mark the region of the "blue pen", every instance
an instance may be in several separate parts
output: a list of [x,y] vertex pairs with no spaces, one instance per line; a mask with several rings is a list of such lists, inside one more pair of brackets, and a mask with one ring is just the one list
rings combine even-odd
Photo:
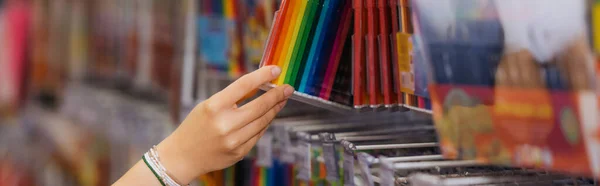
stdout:
[[326,1],[323,5],[315,33],[315,37],[312,44],[307,61],[301,83],[300,82],[300,87],[298,91],[305,93],[310,94],[309,90],[308,83],[309,77],[314,75],[315,71],[315,65],[317,58],[318,53],[321,49],[324,42],[325,36],[326,34],[325,29],[328,23],[328,18],[331,17],[332,5],[339,0],[324,0]]
[[339,25],[341,21],[341,8],[345,0],[335,0],[334,3],[335,3],[331,8],[332,10],[327,22],[326,27],[324,30],[326,33],[322,48],[318,50],[316,62],[314,65],[315,70],[314,75],[307,77],[309,78],[307,84],[309,88],[309,93],[312,95],[319,95],[321,87],[321,83],[325,75],[325,73],[333,47],[333,45]]
[[321,10],[314,35],[313,42],[310,49],[309,53],[300,83],[299,87],[299,91],[310,94],[308,84],[308,78],[314,75],[314,66],[317,63],[316,58],[317,53],[321,50],[323,44],[323,40],[326,34],[324,31],[324,27],[326,27],[326,23],[329,17],[329,12],[331,12],[331,8],[334,0],[325,0],[325,1]]

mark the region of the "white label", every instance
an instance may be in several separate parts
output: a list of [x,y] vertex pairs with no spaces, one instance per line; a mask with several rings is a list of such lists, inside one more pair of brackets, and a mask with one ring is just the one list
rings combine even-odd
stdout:
[[298,147],[297,156],[298,154],[298,170],[297,179],[305,181],[310,181],[311,175],[311,144],[308,142],[304,141],[300,141]]
[[394,186],[395,180],[393,167],[393,163],[389,161],[388,161],[386,157],[380,156],[379,159],[381,163],[379,175],[381,181],[380,182],[380,186]]
[[400,73],[401,77],[401,86],[404,88],[409,89],[413,91],[414,91],[414,86],[415,88],[414,81],[414,77],[412,73],[408,72],[402,72]]
[[283,142],[284,140],[284,136],[285,130],[283,126],[273,125],[272,124],[273,129],[275,142],[274,144],[274,148],[276,149],[280,149],[284,148]]
[[296,150],[294,146],[292,145],[288,130],[285,127],[281,126],[274,126],[274,129],[276,137],[277,142],[276,147],[279,151],[279,158],[282,162],[289,163],[295,163],[295,154]]
[[335,144],[333,143],[323,143],[322,145],[323,151],[323,155],[326,167],[327,174],[326,179],[330,181],[334,181],[334,182],[339,180],[339,176],[338,159],[335,152]]
[[343,161],[343,166],[344,186],[355,186],[354,179],[354,158],[353,154],[346,152],[344,152]]
[[362,152],[358,154],[359,165],[361,172],[360,177],[361,175],[362,180],[364,185],[369,186],[374,186],[374,184],[371,172],[369,166],[370,164],[368,160],[370,156],[370,155],[367,154],[363,152]]
[[272,157],[272,144],[273,136],[271,133],[267,132],[260,138],[257,144],[257,165],[263,167],[271,167],[273,158]]

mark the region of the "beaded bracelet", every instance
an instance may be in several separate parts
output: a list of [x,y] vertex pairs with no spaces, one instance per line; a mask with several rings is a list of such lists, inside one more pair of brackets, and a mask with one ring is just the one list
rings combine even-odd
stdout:
[[168,172],[161,163],[159,158],[158,153],[156,150],[156,146],[153,146],[149,151],[144,154],[142,158],[144,162],[163,186],[182,186],[174,180],[168,173]]

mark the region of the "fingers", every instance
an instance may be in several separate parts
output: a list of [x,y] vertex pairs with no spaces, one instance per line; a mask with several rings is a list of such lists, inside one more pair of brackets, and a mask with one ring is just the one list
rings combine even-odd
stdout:
[[237,104],[241,104],[242,101],[243,103],[243,101],[253,97],[258,91],[258,89],[256,89],[251,92],[247,94],[240,100],[238,100]]
[[247,124],[261,117],[271,110],[278,104],[289,98],[294,92],[294,88],[288,85],[283,85],[272,89],[268,91],[264,94],[250,102],[244,105],[238,109],[239,117],[239,126],[236,128],[241,128]]
[[243,76],[221,91],[213,96],[210,100],[214,100],[213,106],[221,109],[230,108],[245,96],[259,88],[262,85],[275,79],[280,75],[281,71],[280,67],[274,66],[267,66],[259,69]]
[[267,131],[268,127],[265,127],[259,134],[254,136],[245,143],[241,145],[238,149],[238,151],[239,153],[244,155],[251,151],[252,149],[257,143],[264,134]]
[[[235,139],[240,139],[241,145],[242,143],[244,147],[247,143],[251,143],[251,141],[255,136],[260,135],[261,131],[266,130],[266,129],[273,119],[276,117],[277,113],[282,110],[285,105],[287,101],[283,101],[278,104],[261,117],[253,121],[249,124],[238,130],[238,131],[234,132],[232,137],[237,138]],[[249,146],[253,146],[255,144],[253,144]]]

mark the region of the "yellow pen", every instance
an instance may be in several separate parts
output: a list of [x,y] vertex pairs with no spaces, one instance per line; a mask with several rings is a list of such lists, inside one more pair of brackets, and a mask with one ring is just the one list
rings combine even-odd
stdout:
[[[271,64],[274,64],[280,67],[283,67],[283,58],[286,56],[282,53],[284,53],[284,49],[287,49],[285,43],[285,42],[291,35],[290,33],[294,26],[291,24],[292,16],[297,6],[298,5],[297,0],[288,0],[289,2],[289,6],[287,11],[284,11],[284,15],[282,15],[282,24],[283,22],[282,29],[280,34],[281,34],[277,42],[274,54],[273,63]],[[277,79],[276,79],[272,81],[273,85],[277,83]]]
[[[300,10],[299,5],[300,7],[301,1],[302,0],[296,0],[291,2],[289,18],[287,20],[288,23],[287,30],[284,35],[283,40],[283,45],[279,45],[281,46],[280,52],[281,51],[276,58],[276,61],[278,65],[281,69],[282,70],[282,74],[278,77],[285,77],[285,73],[284,75],[283,72],[285,72],[284,66],[286,66],[289,62],[290,61],[286,61],[289,50],[288,49],[290,44],[290,40],[292,40],[293,33],[296,26],[296,22],[297,16]],[[273,80],[273,84],[279,85],[281,84],[278,84],[280,78],[276,78],[278,79]]]
[[277,78],[277,83],[275,84],[280,85],[284,84],[285,79],[291,60],[291,56],[292,56],[296,41],[298,38],[298,33],[299,33],[302,21],[306,8],[306,7],[308,0],[300,0],[299,3],[299,7],[298,12],[297,10],[294,16],[293,16],[291,24],[295,25],[293,30],[291,38],[289,43],[287,43],[288,41],[287,40],[284,46],[288,49],[284,49],[285,56],[284,60],[281,60],[284,62],[281,75]]

